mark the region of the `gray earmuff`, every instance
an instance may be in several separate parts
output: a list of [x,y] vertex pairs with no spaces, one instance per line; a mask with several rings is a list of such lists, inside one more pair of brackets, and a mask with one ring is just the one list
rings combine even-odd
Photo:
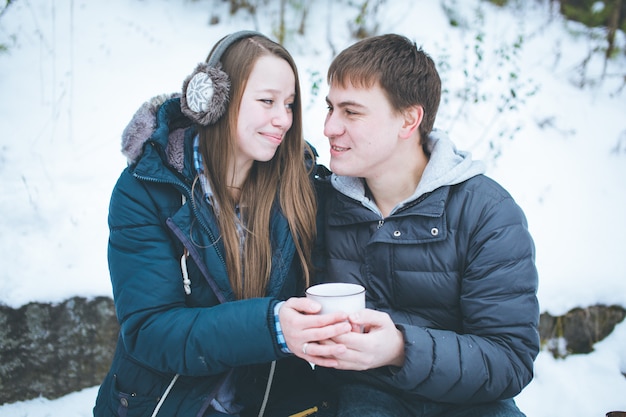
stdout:
[[265,36],[255,31],[239,31],[225,37],[216,45],[207,62],[198,64],[194,72],[185,79],[183,83],[181,101],[181,108],[184,114],[195,122],[205,126],[216,123],[225,113],[229,102],[230,79],[228,75],[222,70],[220,60],[225,51],[233,44],[242,39],[254,36]]

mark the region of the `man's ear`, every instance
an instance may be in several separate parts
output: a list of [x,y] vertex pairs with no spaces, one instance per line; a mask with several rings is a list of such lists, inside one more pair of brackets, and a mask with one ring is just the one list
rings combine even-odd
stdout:
[[401,128],[400,133],[400,137],[406,139],[414,135],[421,123],[423,119],[424,115],[424,110],[422,106],[416,105],[403,110],[402,115],[403,113],[404,122]]

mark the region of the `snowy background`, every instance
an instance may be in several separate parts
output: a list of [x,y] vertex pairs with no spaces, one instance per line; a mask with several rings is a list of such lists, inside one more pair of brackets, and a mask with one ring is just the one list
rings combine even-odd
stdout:
[[[15,0],[0,16],[0,42],[9,49],[0,54],[0,295],[0,303],[16,308],[29,302],[58,302],[73,296],[111,296],[106,258],[108,202],[113,185],[126,162],[120,152],[120,134],[136,109],[151,96],[180,90],[183,80],[220,37],[240,29],[256,29],[271,36],[278,25],[278,0],[260,8],[255,16],[243,10],[230,16],[227,2],[202,0],[110,0],[105,3],[85,0]],[[505,10],[477,0],[388,0],[365,21],[379,33],[394,32],[410,36],[436,60],[446,89],[436,127],[448,131],[457,145],[489,163],[488,174],[508,189],[526,212],[536,244],[540,282],[539,297],[542,311],[559,316],[572,308],[600,304],[626,305],[626,97],[624,82],[625,54],[603,67],[602,53],[591,53],[601,43],[588,28],[564,20],[543,1],[520,1]],[[535,379],[517,398],[518,405],[530,417],[565,415],[584,417],[602,416],[608,411],[626,407],[626,325],[622,324],[591,353],[556,360],[545,351],[537,358]],[[321,153],[321,162],[328,163],[328,144],[322,133],[327,89],[324,76],[333,55],[353,42],[350,32],[360,11],[346,0],[312,2],[303,36],[296,33],[301,17],[290,7],[285,44],[298,63],[305,107],[305,135]],[[0,406],[0,416],[90,416],[97,386],[55,400],[39,399]],[[626,45],[623,32],[616,39],[622,50]],[[211,17],[219,17],[219,24],[209,25]]]

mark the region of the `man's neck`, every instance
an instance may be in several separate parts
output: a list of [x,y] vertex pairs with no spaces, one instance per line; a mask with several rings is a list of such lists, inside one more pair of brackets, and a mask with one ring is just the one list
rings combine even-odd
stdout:
[[413,195],[420,181],[428,159],[420,147],[419,152],[415,153],[410,153],[411,157],[407,158],[403,161],[398,161],[393,171],[389,171],[380,176],[373,177],[369,177],[365,179],[367,186],[376,204],[381,211],[383,217],[387,217],[398,204]]

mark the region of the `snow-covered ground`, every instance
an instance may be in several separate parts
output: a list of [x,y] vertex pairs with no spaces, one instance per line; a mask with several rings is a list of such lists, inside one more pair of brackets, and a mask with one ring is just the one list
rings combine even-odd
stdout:
[[[106,256],[108,199],[125,161],[120,152],[120,134],[136,108],[153,95],[181,90],[182,81],[221,36],[242,29],[255,29],[270,35],[278,26],[278,1],[270,2],[273,12],[262,6],[255,17],[244,11],[229,16],[226,1],[128,0],[90,1],[16,0],[0,16],[0,42],[9,48],[0,55],[0,175],[2,182],[0,197],[0,303],[17,307],[32,301],[57,302],[73,296],[111,295]],[[626,305],[626,192],[626,92],[621,92],[626,62],[624,55],[608,65],[603,82],[601,54],[595,54],[586,67],[580,65],[598,43],[583,26],[566,22],[549,8],[549,1],[519,2],[515,10],[498,8],[478,0],[407,1],[387,0],[368,22],[378,24],[378,33],[395,32],[410,36],[435,58],[447,89],[436,126],[448,131],[458,146],[489,162],[489,174],[507,188],[525,210],[537,246],[541,310],[560,315],[573,307],[601,304]],[[622,324],[590,354],[556,360],[543,351],[536,361],[536,378],[516,400],[529,417],[561,415],[600,416],[613,409],[626,408],[626,322]],[[305,134],[328,163],[328,145],[322,133],[327,86],[323,75],[334,54],[353,42],[348,29],[356,20],[358,9],[345,1],[312,2],[304,35],[298,35],[299,17],[290,8],[286,44],[298,63],[305,105]],[[56,400],[39,399],[0,406],[1,416],[90,416],[97,386]],[[496,107],[505,101],[516,107],[499,112]],[[578,88],[583,73],[592,84]],[[625,48],[624,34],[618,33],[618,45]],[[212,15],[221,17],[218,24],[208,25]],[[463,91],[478,99],[460,99]],[[453,27],[448,23],[452,15],[460,25]]]

